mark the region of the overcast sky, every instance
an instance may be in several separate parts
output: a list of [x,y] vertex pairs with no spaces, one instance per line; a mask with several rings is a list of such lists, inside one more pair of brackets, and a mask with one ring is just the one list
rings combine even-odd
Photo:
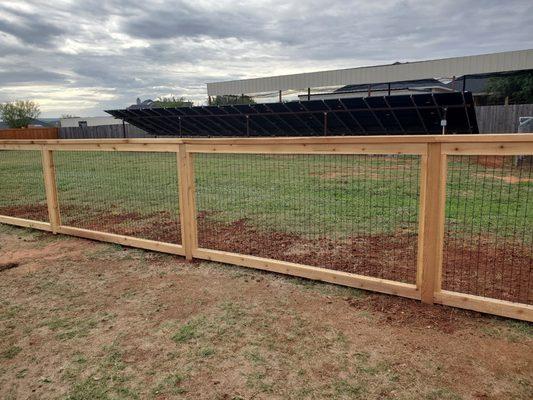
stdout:
[[222,0],[168,1],[91,1],[11,1],[1,0],[0,5],[0,102],[22,99],[35,100],[40,104],[43,118],[69,113],[84,116],[104,115],[103,109],[122,108],[133,103],[138,96],[143,99],[166,95],[184,96],[200,104],[206,101],[206,82],[369,65],[533,48],[533,0],[500,1],[459,0],[372,0],[226,1]]

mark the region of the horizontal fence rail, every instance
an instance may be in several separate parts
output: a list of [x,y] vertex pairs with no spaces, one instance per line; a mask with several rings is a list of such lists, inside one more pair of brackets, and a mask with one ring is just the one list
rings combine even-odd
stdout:
[[0,222],[141,248],[260,269],[458,307],[525,320],[533,322],[533,134],[514,135],[459,135],[443,136],[204,139],[17,140],[0,140]]

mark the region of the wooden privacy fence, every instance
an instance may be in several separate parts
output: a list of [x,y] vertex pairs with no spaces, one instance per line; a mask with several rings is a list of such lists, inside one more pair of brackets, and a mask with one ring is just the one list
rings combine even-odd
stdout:
[[34,140],[20,141],[0,140],[0,222],[185,256],[189,260],[195,258],[232,264],[359,288],[514,318],[533,321],[533,177],[530,157],[515,157],[533,154],[533,134],[515,135],[391,136],[358,137],[213,139]]
[[30,140],[28,139],[58,139],[59,128],[51,127],[38,127],[34,128],[8,129],[0,129],[0,140],[3,139]]

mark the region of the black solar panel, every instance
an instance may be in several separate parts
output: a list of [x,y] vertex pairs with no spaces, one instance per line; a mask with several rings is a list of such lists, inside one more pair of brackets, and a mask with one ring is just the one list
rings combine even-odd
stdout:
[[444,117],[447,121],[447,133],[478,133],[477,124],[472,95],[468,92],[445,93],[348,98],[261,104],[170,108],[151,108],[116,110],[110,110],[106,112],[150,133],[160,135],[203,136],[306,136],[329,135],[367,135],[388,134],[392,135],[419,134],[440,134],[442,129],[440,122]]

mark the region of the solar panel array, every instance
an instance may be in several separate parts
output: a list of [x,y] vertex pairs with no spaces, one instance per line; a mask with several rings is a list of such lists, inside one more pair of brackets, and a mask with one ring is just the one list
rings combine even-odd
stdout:
[[454,92],[452,93],[429,93],[425,94],[347,98],[241,105],[158,108],[130,108],[123,110],[110,110],[106,112],[150,133],[158,135],[200,136],[296,136],[406,134],[437,134],[442,132],[441,121],[444,117],[447,121],[446,133],[478,133],[472,94],[468,92]]

